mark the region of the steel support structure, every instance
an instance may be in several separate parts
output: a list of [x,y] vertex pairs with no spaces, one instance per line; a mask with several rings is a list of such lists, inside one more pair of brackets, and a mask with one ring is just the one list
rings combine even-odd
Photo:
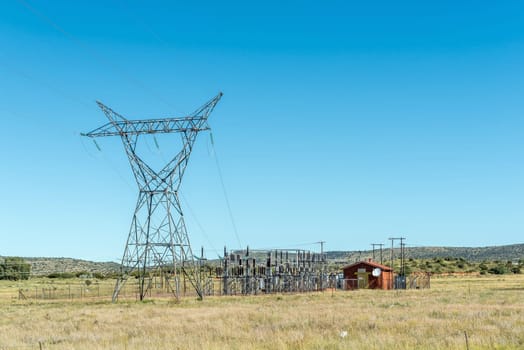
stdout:
[[[139,299],[143,300],[150,287],[151,277],[155,275],[164,278],[168,289],[178,300],[180,293],[180,276],[184,275],[195,289],[199,298],[203,298],[202,285],[199,276],[198,265],[192,252],[178,192],[194,143],[199,132],[211,129],[206,121],[223,94],[219,94],[187,117],[139,120],[128,120],[100,102],[96,102],[109,120],[108,123],[90,132],[80,135],[92,138],[112,136],[120,136],[139,189],[138,198],[122,260],[120,276],[116,283],[112,298],[113,302],[117,301],[120,290],[131,275],[137,276],[139,284]],[[183,148],[158,172],[153,170],[137,153],[137,143],[139,135],[149,135],[159,133],[176,133],[180,135]]]

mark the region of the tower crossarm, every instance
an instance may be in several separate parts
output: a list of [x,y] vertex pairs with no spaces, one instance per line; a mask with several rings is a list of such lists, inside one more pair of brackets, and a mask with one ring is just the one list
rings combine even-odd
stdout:
[[128,120],[101,103],[97,102],[108,118],[110,122],[98,128],[87,133],[83,133],[80,135],[95,138],[95,137],[116,136],[135,136],[143,134],[172,133],[176,132],[181,133],[205,131],[210,129],[207,120],[210,114],[222,96],[221,91],[219,94],[195,111],[186,117],[170,118],[145,119],[141,120]]
[[187,117],[185,118],[174,118],[156,119],[119,121],[106,124],[88,133],[82,134],[82,136],[93,137],[115,136],[132,135],[166,133],[180,132],[197,131],[195,132],[209,130],[209,127],[205,119],[201,117]]

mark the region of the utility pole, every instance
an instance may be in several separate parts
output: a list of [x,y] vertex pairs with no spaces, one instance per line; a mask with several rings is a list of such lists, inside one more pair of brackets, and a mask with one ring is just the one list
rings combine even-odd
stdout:
[[407,238],[401,237],[397,237],[399,238],[389,238],[392,242],[391,254],[392,266],[391,266],[393,269],[393,257],[394,241],[399,239],[400,243],[400,270],[398,276],[402,278],[398,279],[398,280],[400,284],[395,283],[395,288],[404,289],[405,289],[405,277],[404,246],[405,244],[402,242]]
[[318,244],[320,244],[321,260],[320,282],[320,289],[322,292],[323,288],[324,272],[325,261],[324,252],[324,243],[325,245],[326,241],[319,241]]
[[391,239],[391,266],[393,269],[394,261],[394,252],[393,254],[394,246],[394,241],[396,240],[400,240],[401,250],[401,265],[400,269],[402,274],[402,268],[403,270],[402,263],[402,249],[403,251],[402,244],[403,240],[405,240],[405,238],[403,237],[399,237],[397,238],[389,238],[390,241]]
[[401,275],[404,276],[405,274],[405,265],[404,252],[404,248],[405,244],[404,244],[401,239],[400,245],[401,249]]
[[325,241],[320,241],[316,243],[320,244],[321,258],[323,262],[324,259],[324,248],[323,250],[324,244],[327,242]]
[[229,259],[227,251],[226,246],[224,246],[224,260],[223,281],[223,295],[227,295],[229,294],[228,285],[228,257]]
[[405,243],[402,241],[406,239],[402,237],[401,239],[400,237],[401,255],[401,273],[404,277],[405,273]]
[[391,244],[390,259],[390,264],[392,269],[393,269],[393,265],[394,251],[393,253],[394,246],[394,242],[395,238],[389,238],[387,239],[391,240]]
[[373,243],[371,244],[373,248],[373,260],[375,260],[375,246],[379,246],[380,248],[380,263],[383,264],[382,248],[384,244],[380,243],[381,244]]

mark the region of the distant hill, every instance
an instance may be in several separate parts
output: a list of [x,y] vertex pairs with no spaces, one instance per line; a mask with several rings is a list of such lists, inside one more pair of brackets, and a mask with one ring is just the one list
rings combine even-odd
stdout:
[[[482,247],[412,247],[406,248],[405,255],[406,259],[462,258],[470,262],[495,261],[517,261],[524,258],[524,244],[515,244],[511,245]],[[25,257],[24,259],[31,264],[31,275],[36,276],[44,276],[54,273],[75,273],[79,272],[98,273],[106,275],[114,274],[119,272],[120,264],[113,262],[95,262],[84,260],[69,258]],[[332,251],[326,252],[327,259],[332,263],[339,265],[366,259],[372,257],[372,250],[366,250],[364,251]],[[390,260],[391,249],[383,249],[383,262]],[[400,249],[394,249],[394,257],[397,259],[400,255]],[[375,253],[375,260],[380,260],[380,253],[376,248]]]
[[[482,247],[409,247],[405,248],[405,255],[406,259],[412,258],[415,259],[421,259],[444,258],[448,257],[453,258],[462,258],[470,262],[493,261],[497,260],[502,261],[517,261],[524,258],[524,244],[515,244],[511,245]],[[341,261],[344,260],[350,262],[371,258],[373,253],[371,249],[364,251],[331,251],[326,253],[329,260]],[[389,260],[391,255],[391,248],[382,251],[384,261]],[[395,248],[393,251],[395,259],[400,256],[400,249]],[[380,251],[375,248],[375,260],[380,260]]]
[[24,259],[31,264],[31,275],[36,276],[45,276],[51,273],[75,273],[79,272],[100,273],[105,275],[119,272],[120,264],[112,262],[95,262],[70,258],[60,258],[38,257],[25,257]]

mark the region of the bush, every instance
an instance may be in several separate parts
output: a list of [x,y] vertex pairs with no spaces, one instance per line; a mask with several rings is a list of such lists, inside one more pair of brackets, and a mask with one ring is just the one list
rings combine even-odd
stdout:
[[77,278],[89,278],[93,275],[89,272],[85,271],[78,271],[74,273]]
[[31,266],[29,263],[25,262],[25,260],[19,257],[6,257],[0,264],[0,279],[9,280],[25,280],[29,279]]
[[62,273],[56,272],[54,272],[47,275],[48,278],[56,278],[67,279],[76,277],[77,276],[73,273],[67,272]]
[[493,267],[488,270],[488,272],[492,274],[496,274],[498,275],[507,273],[505,266],[500,265],[496,265],[498,266]]
[[104,279],[107,277],[103,274],[98,272],[94,272],[93,275],[94,278],[99,279]]

